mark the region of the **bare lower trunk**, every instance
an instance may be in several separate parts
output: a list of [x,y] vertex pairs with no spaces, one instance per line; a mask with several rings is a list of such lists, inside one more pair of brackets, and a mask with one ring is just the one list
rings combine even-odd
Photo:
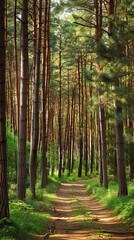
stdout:
[[118,194],[119,196],[123,195],[127,195],[128,193],[126,178],[125,168],[124,157],[124,145],[123,128],[122,112],[122,108],[119,105],[117,101],[116,103],[116,149],[117,163],[118,181],[119,186],[118,190]]
[[28,2],[27,0],[23,0],[22,5],[22,12],[21,31],[21,66],[20,85],[20,118],[19,129],[18,148],[18,153],[17,172],[17,194],[19,199],[22,200],[25,198],[26,192],[26,141],[27,121],[27,98],[28,80],[29,76],[28,75],[29,71],[28,66]]
[[38,145],[39,127],[39,94],[40,76],[40,63],[41,45],[41,32],[42,10],[42,0],[40,0],[39,3],[39,24],[38,37],[36,49],[37,49],[36,56],[36,60],[35,75],[35,79],[33,101],[32,120],[32,124],[31,128],[32,128],[31,140],[30,159],[30,188],[34,198],[35,196],[35,189],[36,179],[37,161],[37,151]]
[[3,0],[1,0],[0,7],[0,219],[5,217],[9,217],[8,195],[7,178],[7,164],[6,145],[6,106],[5,87],[6,79],[5,75],[6,71],[5,50],[5,31],[5,1]]
[[106,137],[106,123],[105,116],[104,107],[102,106],[100,106],[99,112],[100,126],[100,130],[101,146],[100,151],[101,149],[101,156],[102,172],[103,177],[102,181],[103,179],[102,185],[103,187],[108,188],[108,183],[107,168],[107,152]]

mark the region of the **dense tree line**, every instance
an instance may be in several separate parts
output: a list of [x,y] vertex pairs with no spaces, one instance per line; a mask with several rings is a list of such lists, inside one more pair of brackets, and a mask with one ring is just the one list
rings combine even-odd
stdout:
[[[37,176],[40,175],[40,185],[42,189],[48,184],[48,174],[57,173],[59,177],[66,173],[70,176],[76,169],[78,177],[99,172],[101,186],[108,188],[108,183],[111,176],[118,179],[118,195],[128,195],[127,179],[134,179],[134,115],[133,111],[134,95],[134,50],[133,27],[134,4],[130,1],[103,0],[85,1],[58,1],[47,0],[19,1],[15,0],[14,2],[8,1],[6,7],[3,0],[0,9],[0,62],[0,94],[0,115],[0,183],[1,208],[0,217],[9,216],[8,206],[7,183],[6,131],[6,125],[18,137],[18,156],[14,159],[16,170],[17,197],[23,201],[26,196],[26,188],[28,176],[30,176],[30,188],[34,198],[36,194],[36,184]],[[38,152],[42,154],[38,160]]]

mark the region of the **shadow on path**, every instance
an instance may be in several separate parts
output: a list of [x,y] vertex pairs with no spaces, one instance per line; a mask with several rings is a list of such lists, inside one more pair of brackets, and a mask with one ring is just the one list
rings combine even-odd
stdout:
[[81,180],[76,182],[66,183],[61,184],[57,192],[57,199],[55,200],[54,207],[53,215],[50,226],[49,230],[51,234],[45,239],[66,240],[68,239],[73,240],[96,240],[100,239],[113,240],[117,239],[118,240],[134,240],[134,232],[129,232],[121,222],[108,210],[100,205],[87,191],[84,185],[86,181]]

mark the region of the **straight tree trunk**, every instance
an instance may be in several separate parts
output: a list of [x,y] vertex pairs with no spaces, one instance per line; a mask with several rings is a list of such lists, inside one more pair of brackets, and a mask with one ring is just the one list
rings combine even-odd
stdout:
[[117,163],[118,181],[119,186],[118,187],[118,195],[120,196],[129,194],[128,193],[126,178],[125,168],[124,157],[124,145],[123,128],[122,111],[122,107],[120,105],[118,101],[116,101],[116,149]]
[[87,86],[85,81],[85,132],[84,147],[84,151],[85,155],[84,153],[85,163],[85,176],[89,175],[88,174],[88,117],[87,102],[88,97],[87,92]]
[[106,126],[105,113],[104,106],[100,106],[99,109],[99,114],[100,130],[100,134],[101,142],[100,140],[101,146],[101,155],[102,163],[101,161],[102,167],[103,180],[102,185],[103,187],[108,188],[108,183],[107,168],[107,152],[106,137]]
[[42,121],[42,146],[41,150],[42,154],[41,171],[41,187],[43,188],[47,185],[48,181],[48,176],[47,178],[48,172],[47,167],[47,155],[46,157],[47,149],[47,105],[48,87],[48,65],[49,65],[48,61],[49,57],[48,58],[49,50],[48,51],[49,42],[48,44],[49,38],[49,22],[50,6],[50,2],[51,1],[47,0],[45,2],[44,22],[44,33],[43,40],[44,38],[43,51],[43,64],[42,83],[42,93],[43,99],[42,106],[43,104]]
[[17,173],[17,194],[19,199],[22,200],[25,198],[26,194],[26,139],[27,133],[26,135],[27,127],[27,99],[28,81],[29,77],[28,56],[28,2],[27,0],[23,0],[22,2],[22,6],[21,27],[21,62],[20,83],[20,116],[19,129],[18,148],[18,152]]
[[11,130],[15,133],[13,134],[17,134],[17,129],[16,118],[15,114],[16,114],[15,104],[13,103],[15,103],[14,88],[12,82],[12,74],[13,70],[12,59],[13,58],[12,53],[9,53],[8,60],[8,73],[9,71],[8,75],[9,83],[10,99],[10,116]]
[[62,160],[63,162],[62,157],[62,100],[61,95],[62,87],[61,83],[62,79],[61,80],[62,76],[61,63],[61,57],[62,59],[61,52],[61,44],[62,44],[61,40],[62,42],[61,37],[61,31],[60,34],[60,41],[59,46],[60,44],[59,59],[59,111],[58,116],[59,132],[59,140],[58,138],[59,146],[59,167],[58,176],[61,177],[62,173]]
[[[100,132],[100,142],[101,146],[100,149],[101,153],[100,154],[101,158],[100,161],[100,165],[102,170],[103,180],[102,186],[106,188],[108,188],[108,184],[107,167],[107,155],[106,150],[107,152],[106,137],[106,127],[105,110],[103,104],[100,100],[99,112],[99,116]],[[102,0],[98,1],[99,0],[95,0],[96,6],[95,10],[96,20],[96,43],[101,39],[102,35]],[[102,66],[98,66],[99,68]]]
[[9,211],[8,196],[7,177],[7,164],[6,145],[6,100],[5,92],[6,75],[6,51],[5,45],[6,47],[5,39],[5,35],[6,31],[5,26],[5,1],[3,0],[1,0],[0,7],[0,219],[7,217],[9,217]]
[[68,134],[67,132],[68,136],[67,139],[68,139],[67,141],[68,145],[67,143],[68,147],[68,176],[70,176],[71,172],[71,130],[70,117],[71,119],[70,112],[70,78],[69,69],[68,71],[68,100],[67,115],[67,128],[68,132],[67,130]]
[[72,102],[71,106],[72,104],[71,109],[71,134],[70,132],[71,138],[71,172],[73,172],[74,164],[74,150],[75,136],[75,86],[74,89],[72,91]]
[[34,82],[33,104],[32,111],[32,124],[31,128],[32,128],[31,140],[30,159],[30,187],[33,197],[35,197],[35,189],[36,179],[37,161],[37,150],[38,146],[39,128],[39,95],[40,77],[40,65],[41,47],[41,34],[42,16],[42,0],[39,0],[38,10],[39,12],[39,22],[37,38],[36,55],[35,77]]
[[[78,177],[81,177],[82,175],[82,170],[83,154],[83,117],[82,113],[83,113],[82,103],[83,105],[82,100],[83,102],[82,90],[83,86],[81,87],[81,80],[80,65],[80,59],[81,59],[79,56],[78,61],[78,88],[79,94],[78,92],[79,100],[79,104],[78,102],[79,106],[79,155],[78,170]],[[83,81],[82,83],[83,85]]]
[[[117,99],[116,101],[115,106],[115,110],[116,128],[116,156],[117,164],[118,182],[118,195],[120,196],[129,194],[128,193],[126,177],[125,169],[124,156],[124,143],[123,128],[122,109],[121,104]],[[111,19],[109,18],[113,15],[115,15],[115,4],[114,0],[109,0],[107,3],[107,11],[109,19],[108,28],[110,36],[111,35],[113,31],[113,23]],[[114,86],[119,87],[119,79],[118,82],[117,81]]]
[[19,85],[19,75],[18,64],[17,49],[17,28],[16,23],[17,7],[17,0],[15,0],[14,7],[14,56],[15,60],[16,76],[16,111],[17,115],[16,113],[17,125],[17,136],[19,132],[19,120],[20,112],[19,114],[20,108],[20,100]]

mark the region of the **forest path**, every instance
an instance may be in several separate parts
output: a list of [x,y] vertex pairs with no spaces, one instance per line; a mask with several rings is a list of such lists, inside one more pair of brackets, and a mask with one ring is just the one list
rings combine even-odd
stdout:
[[86,182],[85,180],[79,180],[81,181],[66,183],[62,183],[59,188],[57,192],[57,197],[54,203],[54,210],[53,215],[49,229],[50,233],[45,239],[58,240],[68,240],[66,239],[75,240],[96,240],[100,239],[111,240],[134,240],[134,233],[132,232],[130,233],[122,223],[114,216],[112,214],[109,210],[104,207],[100,205],[96,199],[94,199],[92,195],[88,193],[86,187],[84,186]]

